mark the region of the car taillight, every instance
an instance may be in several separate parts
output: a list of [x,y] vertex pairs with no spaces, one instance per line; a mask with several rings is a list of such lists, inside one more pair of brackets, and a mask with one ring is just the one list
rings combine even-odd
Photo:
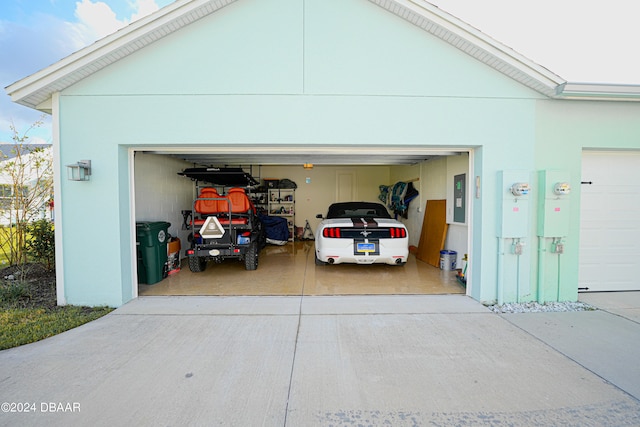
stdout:
[[341,236],[341,232],[340,228],[336,227],[328,227],[323,229],[323,237],[328,238],[340,238]]
[[403,238],[407,237],[406,229],[401,227],[393,227],[389,229],[391,239],[392,238]]

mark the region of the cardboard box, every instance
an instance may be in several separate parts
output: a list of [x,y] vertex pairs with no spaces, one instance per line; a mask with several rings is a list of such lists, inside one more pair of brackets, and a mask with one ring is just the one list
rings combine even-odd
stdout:
[[175,237],[172,241],[168,242],[167,247],[167,252],[169,255],[172,254],[179,253],[181,246],[180,239]]

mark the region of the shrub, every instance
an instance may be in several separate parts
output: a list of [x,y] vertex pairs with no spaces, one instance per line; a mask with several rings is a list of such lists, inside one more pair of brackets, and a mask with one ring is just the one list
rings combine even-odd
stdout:
[[26,251],[28,255],[33,261],[41,263],[49,270],[53,269],[55,265],[55,248],[54,227],[52,223],[45,219],[41,219],[29,224],[27,228],[29,238],[26,243]]

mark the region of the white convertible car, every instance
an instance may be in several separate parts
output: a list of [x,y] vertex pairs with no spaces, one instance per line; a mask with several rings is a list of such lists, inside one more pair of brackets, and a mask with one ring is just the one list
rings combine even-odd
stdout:
[[394,265],[405,265],[408,255],[408,235],[406,227],[399,221],[392,219],[384,205],[378,203],[364,202],[345,202],[332,204],[329,208],[326,217],[318,216],[323,219],[316,230],[315,239],[315,260],[317,265],[348,263],[367,264],[380,263]]

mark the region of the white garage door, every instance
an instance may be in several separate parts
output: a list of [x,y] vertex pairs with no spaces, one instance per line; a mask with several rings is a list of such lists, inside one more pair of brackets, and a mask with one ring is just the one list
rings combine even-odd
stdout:
[[598,152],[584,151],[582,161],[580,255],[579,289],[591,291],[611,291],[640,290],[640,280],[638,276],[640,268],[640,152]]

